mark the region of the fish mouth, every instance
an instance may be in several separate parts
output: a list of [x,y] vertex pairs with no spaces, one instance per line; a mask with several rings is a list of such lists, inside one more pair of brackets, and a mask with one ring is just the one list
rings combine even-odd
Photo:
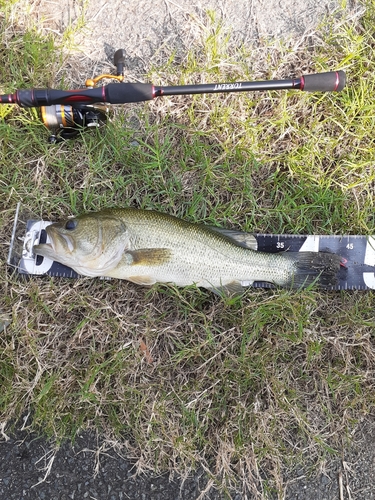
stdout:
[[56,254],[54,250],[52,245],[49,243],[43,243],[41,244],[37,244],[33,246],[33,255],[37,255],[54,260],[56,256]]
[[72,241],[69,235],[64,235],[66,234],[61,233],[54,228],[52,225],[46,227],[47,236],[47,240],[45,244],[49,246],[49,247],[54,253],[59,254],[59,246],[61,251],[62,249],[64,253],[66,252],[70,253],[74,250],[74,246]]
[[61,259],[61,256],[68,254],[71,254],[74,249],[73,243],[69,237],[65,235],[55,232],[52,228],[52,226],[48,226],[45,230],[47,234],[46,238],[41,235],[37,244],[33,246],[33,250],[35,254],[54,260]]
[[43,257],[52,258],[52,255],[55,251],[54,246],[51,239],[49,236],[48,226],[40,231],[39,235],[32,243],[32,251],[34,255],[42,256]]

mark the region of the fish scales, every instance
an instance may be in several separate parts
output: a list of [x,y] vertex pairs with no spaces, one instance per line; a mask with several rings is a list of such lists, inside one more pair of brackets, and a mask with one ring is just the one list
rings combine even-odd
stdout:
[[[156,277],[156,281],[171,282],[180,286],[184,286],[194,283],[198,286],[213,287],[219,287],[234,281],[251,281],[262,280],[280,282],[286,281],[292,269],[293,264],[287,260],[288,265],[286,270],[284,260],[279,254],[273,254],[271,260],[269,254],[258,253],[235,244],[232,240],[201,225],[193,224],[168,216],[149,211],[145,211],[141,214],[137,212],[138,220],[127,223],[130,239],[130,249],[155,248],[172,248],[172,258],[151,270],[146,264],[137,270],[143,273],[153,272]],[[129,273],[127,266],[117,266],[114,277],[126,278]],[[144,231],[144,225],[148,225],[148,231]]]

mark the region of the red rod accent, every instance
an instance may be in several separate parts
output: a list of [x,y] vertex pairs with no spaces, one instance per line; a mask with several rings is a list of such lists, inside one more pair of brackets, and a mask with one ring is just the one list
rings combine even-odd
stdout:
[[6,95],[0,96],[0,103],[4,103],[6,102],[13,103],[14,101],[14,94],[10,94]]
[[300,90],[302,91],[304,90],[305,82],[304,78],[302,75],[300,78]]
[[336,84],[334,90],[335,91],[337,91],[337,89],[339,85],[340,81],[339,80],[339,74],[340,73],[336,72],[336,82],[335,82]]
[[75,95],[74,96],[70,96],[65,98],[64,101],[65,103],[76,102],[92,102],[92,98],[88,97],[90,96],[85,96]]

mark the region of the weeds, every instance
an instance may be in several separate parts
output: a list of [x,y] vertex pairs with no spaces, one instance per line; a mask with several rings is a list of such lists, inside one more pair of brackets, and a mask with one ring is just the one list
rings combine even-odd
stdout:
[[[84,134],[76,141],[47,146],[46,132],[34,112],[7,106],[0,108],[1,278],[1,308],[13,312],[13,323],[0,335],[0,422],[14,422],[26,411],[32,412],[32,426],[59,440],[73,438],[83,428],[94,428],[127,449],[141,470],[170,470],[184,475],[201,465],[217,487],[227,490],[233,487],[251,492],[254,498],[266,498],[277,492],[282,498],[284,470],[299,465],[321,464],[344,444],[358,421],[374,409],[374,293],[332,293],[249,290],[242,298],[227,302],[202,290],[157,286],[147,289],[125,282],[34,278],[24,282],[4,267],[17,201],[36,216],[54,220],[64,215],[113,206],[132,206],[157,209],[191,220],[258,232],[374,234],[374,127],[372,2],[360,18],[324,23],[307,50],[304,44],[271,44],[258,48],[230,47],[229,38],[210,13],[206,26],[196,26],[196,43],[178,65],[172,58],[163,66],[150,69],[149,81],[166,85],[222,81],[278,78],[333,69],[346,69],[349,84],[342,93],[325,95],[284,92],[176,97],[117,109],[105,129]],[[59,42],[32,28],[15,29],[6,10],[0,17],[2,44],[0,72],[2,92],[28,87],[55,84],[56,68],[62,74]]]

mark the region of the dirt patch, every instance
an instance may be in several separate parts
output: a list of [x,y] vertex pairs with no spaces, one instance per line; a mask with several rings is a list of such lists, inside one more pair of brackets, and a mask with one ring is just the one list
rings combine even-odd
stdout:
[[230,0],[212,0],[208,2],[194,2],[183,0],[155,2],[134,0],[125,1],[121,0],[111,1],[102,0],[88,1],[67,0],[57,1],[40,0],[35,4],[34,13],[43,25],[59,33],[63,33],[69,25],[73,30],[84,23],[84,28],[73,40],[82,51],[81,62],[85,68],[90,60],[93,71],[97,71],[107,64],[111,65],[115,50],[122,47],[126,52],[126,68],[130,76],[139,79],[151,66],[164,64],[173,52],[177,57],[184,57],[192,43],[207,26],[207,17],[211,11],[229,34],[231,44],[240,44],[257,45],[260,41],[292,38],[298,43],[316,30],[320,21],[327,15],[335,15],[339,8],[339,2],[330,0],[310,0],[306,2],[268,0],[236,1]]

